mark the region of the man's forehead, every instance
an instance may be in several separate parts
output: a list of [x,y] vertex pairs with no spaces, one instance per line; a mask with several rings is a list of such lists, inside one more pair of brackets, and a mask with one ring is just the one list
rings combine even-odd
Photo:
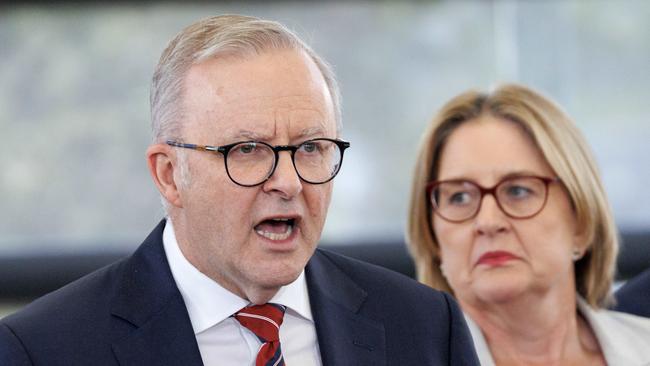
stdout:
[[183,82],[186,94],[204,94],[221,97],[230,101],[241,99],[253,100],[273,96],[279,100],[300,98],[304,99],[329,97],[329,91],[323,76],[313,60],[301,52],[295,51],[277,51],[245,58],[223,58],[219,57],[205,60],[192,66],[186,73]]
[[[264,141],[271,140],[276,136],[263,128],[250,129],[234,128],[229,130],[224,131],[223,135],[232,138],[239,138],[247,140],[255,140]],[[295,139],[306,139],[316,137],[328,136],[328,132],[324,126],[318,125],[316,126],[306,127],[292,132],[291,137]]]
[[245,135],[245,131],[262,135],[274,135],[274,130],[283,126],[288,129],[291,135],[307,135],[317,130],[324,136],[333,137],[336,128],[335,115],[332,106],[322,94],[282,94],[281,90],[275,93],[250,92],[242,93],[235,91],[228,93],[209,87],[205,92],[193,93],[186,95],[185,114],[189,123],[199,126],[210,128],[217,127],[229,135]]
[[227,114],[241,114],[242,112],[251,111],[251,113],[278,110],[286,110],[296,114],[325,114],[327,106],[322,95],[313,93],[294,94],[284,93],[278,91],[273,93],[260,89],[253,89],[246,92],[239,92],[234,90],[229,93],[222,93],[218,95],[217,103],[223,104],[221,110]]
[[[317,89],[326,84],[324,77],[315,62],[303,51],[295,50],[271,50],[260,54],[238,57],[217,55],[192,65],[186,72],[184,83],[188,84],[211,84],[218,80],[219,86],[237,86],[239,90],[245,90],[254,91],[264,85],[279,86],[283,88],[308,87],[316,87]],[[231,92],[236,91],[229,88],[223,88],[222,91]],[[278,85],[277,81],[282,81],[282,84]]]

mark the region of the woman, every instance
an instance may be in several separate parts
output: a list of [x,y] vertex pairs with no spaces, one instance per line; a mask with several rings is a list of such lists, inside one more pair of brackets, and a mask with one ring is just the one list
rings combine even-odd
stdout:
[[554,104],[530,89],[516,85],[505,85],[488,94],[471,91],[457,96],[444,106],[427,130],[419,153],[412,190],[407,240],[416,264],[419,281],[454,294],[465,313],[482,365],[644,365],[650,362],[650,320],[603,309],[610,304],[618,242],[614,223],[594,160],[584,139],[569,118]]

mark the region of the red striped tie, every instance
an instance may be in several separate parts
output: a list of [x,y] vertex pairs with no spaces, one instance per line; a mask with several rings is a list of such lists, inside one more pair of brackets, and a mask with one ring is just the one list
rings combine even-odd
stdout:
[[283,321],[284,312],[286,308],[281,305],[269,303],[262,305],[247,306],[234,315],[239,323],[253,332],[262,343],[257,356],[255,366],[283,366],[285,365],[281,350],[279,336],[279,328]]

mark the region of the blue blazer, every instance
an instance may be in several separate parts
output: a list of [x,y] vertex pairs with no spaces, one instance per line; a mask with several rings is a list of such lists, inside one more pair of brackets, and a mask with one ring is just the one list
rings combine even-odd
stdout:
[[[31,365],[55,366],[120,365],[124,366],[163,365],[203,365],[196,340],[184,302],[172,276],[162,245],[163,220],[132,256],[88,275],[35,301],[20,311],[0,320],[0,366]],[[323,365],[479,365],[470,335],[461,312],[449,295],[435,291],[397,273],[322,250],[317,250],[306,267],[306,277]]]
[[615,309],[616,310],[650,318],[650,269],[649,269],[629,280],[614,294],[617,301]]

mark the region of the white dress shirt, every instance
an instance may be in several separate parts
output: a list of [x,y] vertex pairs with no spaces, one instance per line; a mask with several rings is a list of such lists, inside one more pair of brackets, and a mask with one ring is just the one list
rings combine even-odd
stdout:
[[[577,305],[578,311],[584,318],[591,328],[600,346],[608,366],[650,366],[650,349],[647,344],[650,337],[650,319],[624,313],[602,309],[596,310],[590,307],[583,298],[578,297]],[[485,338],[479,327],[466,313],[465,318],[469,327],[480,362],[482,366],[496,366],[491,354]]]
[[[204,365],[208,366],[219,365],[255,365],[256,356],[261,343],[255,335],[230,316],[251,303],[232,293],[202,273],[185,258],[178,245],[171,220],[168,218],[163,234],[164,249],[175,281],[185,302]],[[295,281],[281,288],[269,302],[281,304],[287,307],[279,335],[283,356],[287,365],[322,365],[321,361],[316,332],[310,306],[304,270]]]

